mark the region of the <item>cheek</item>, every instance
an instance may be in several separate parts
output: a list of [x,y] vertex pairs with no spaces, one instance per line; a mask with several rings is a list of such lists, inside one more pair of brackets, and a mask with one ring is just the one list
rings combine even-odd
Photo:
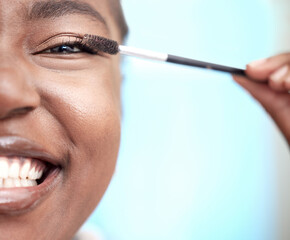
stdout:
[[119,105],[116,99],[111,85],[108,80],[104,80],[93,86],[90,87],[78,86],[67,88],[66,91],[61,93],[61,99],[58,99],[59,105],[58,115],[61,122],[63,122],[63,126],[66,130],[67,134],[76,148],[86,149],[87,154],[91,151],[94,153],[97,145],[107,142],[110,139],[114,138],[119,135],[120,125]]
[[107,73],[103,72],[91,72],[85,71],[79,74],[63,75],[55,74],[49,78],[54,80],[43,81],[41,93],[44,105],[47,110],[55,119],[75,147],[80,148],[86,148],[88,152],[95,150],[94,143],[97,141],[105,142],[109,138],[119,136],[120,126],[119,91],[119,84],[116,84],[119,80],[114,72]]
[[[65,133],[67,137],[62,141],[67,141],[65,145],[68,146],[67,151],[70,157],[69,165],[65,168],[65,190],[62,197],[70,199],[70,207],[77,209],[82,209],[82,213],[76,214],[85,216],[90,213],[102,196],[107,187],[113,173],[119,149],[120,135],[120,117],[119,100],[116,95],[119,91],[116,87],[115,81],[119,81],[116,77],[116,73],[96,73],[89,73],[75,74],[72,76],[57,76],[57,74],[44,84],[42,84],[42,98],[47,109],[54,118],[55,123],[59,126],[59,132]],[[86,209],[78,207],[86,201]],[[58,131],[54,134],[58,135]]]
[[[41,99],[41,105],[36,111],[35,124],[50,149],[54,152],[63,153],[64,158],[68,156],[68,160],[63,169],[63,181],[56,189],[43,207],[38,210],[33,216],[44,216],[40,221],[38,217],[36,223],[44,231],[48,231],[53,227],[59,231],[59,235],[71,233],[79,227],[94,209],[102,197],[109,183],[114,171],[120,143],[120,101],[119,97],[120,85],[120,77],[118,65],[118,59],[98,65],[99,67],[76,71],[68,71],[58,72],[39,67],[34,68],[31,80]],[[54,220],[49,227],[47,222],[51,220],[49,213],[53,213]],[[67,236],[60,239],[69,239]]]

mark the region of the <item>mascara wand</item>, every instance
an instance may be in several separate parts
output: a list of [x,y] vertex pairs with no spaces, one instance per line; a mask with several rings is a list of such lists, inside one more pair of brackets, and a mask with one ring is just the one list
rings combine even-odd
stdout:
[[120,53],[120,54],[148,59],[177,64],[196,67],[211,69],[237,75],[246,76],[245,70],[237,68],[205,62],[173,55],[146,50],[127,46],[119,45],[118,42],[102,37],[94,35],[85,34],[81,43],[89,46],[99,51],[113,55]]

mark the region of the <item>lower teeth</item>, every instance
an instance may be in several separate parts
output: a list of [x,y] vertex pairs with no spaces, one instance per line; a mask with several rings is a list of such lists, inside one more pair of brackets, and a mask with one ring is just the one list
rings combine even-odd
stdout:
[[7,188],[24,187],[29,187],[36,186],[37,184],[36,180],[22,179],[4,178],[6,179],[0,178],[0,188]]

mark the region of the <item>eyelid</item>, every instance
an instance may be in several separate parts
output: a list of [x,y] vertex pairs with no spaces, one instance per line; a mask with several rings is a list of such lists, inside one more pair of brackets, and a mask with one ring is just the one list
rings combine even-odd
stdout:
[[54,36],[46,40],[42,43],[37,46],[32,52],[33,56],[34,55],[49,49],[52,48],[56,47],[62,44],[73,43],[77,43],[81,44],[83,38],[81,35],[71,34],[61,34]]

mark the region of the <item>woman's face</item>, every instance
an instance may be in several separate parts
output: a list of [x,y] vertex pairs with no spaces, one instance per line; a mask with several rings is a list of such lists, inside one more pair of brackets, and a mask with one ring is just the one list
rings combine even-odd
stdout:
[[[43,0],[1,0],[0,5],[0,135],[0,235],[8,239],[70,239],[99,202],[107,187],[113,173],[118,152],[120,136],[120,115],[119,92],[120,77],[119,68],[119,58],[103,54],[97,55],[88,53],[78,45],[74,47],[73,45],[80,35],[87,33],[102,36],[120,41],[120,35],[114,22],[108,1],[102,0],[61,1]],[[39,180],[34,181],[43,171],[45,175]],[[31,173],[35,167],[36,173]]]

